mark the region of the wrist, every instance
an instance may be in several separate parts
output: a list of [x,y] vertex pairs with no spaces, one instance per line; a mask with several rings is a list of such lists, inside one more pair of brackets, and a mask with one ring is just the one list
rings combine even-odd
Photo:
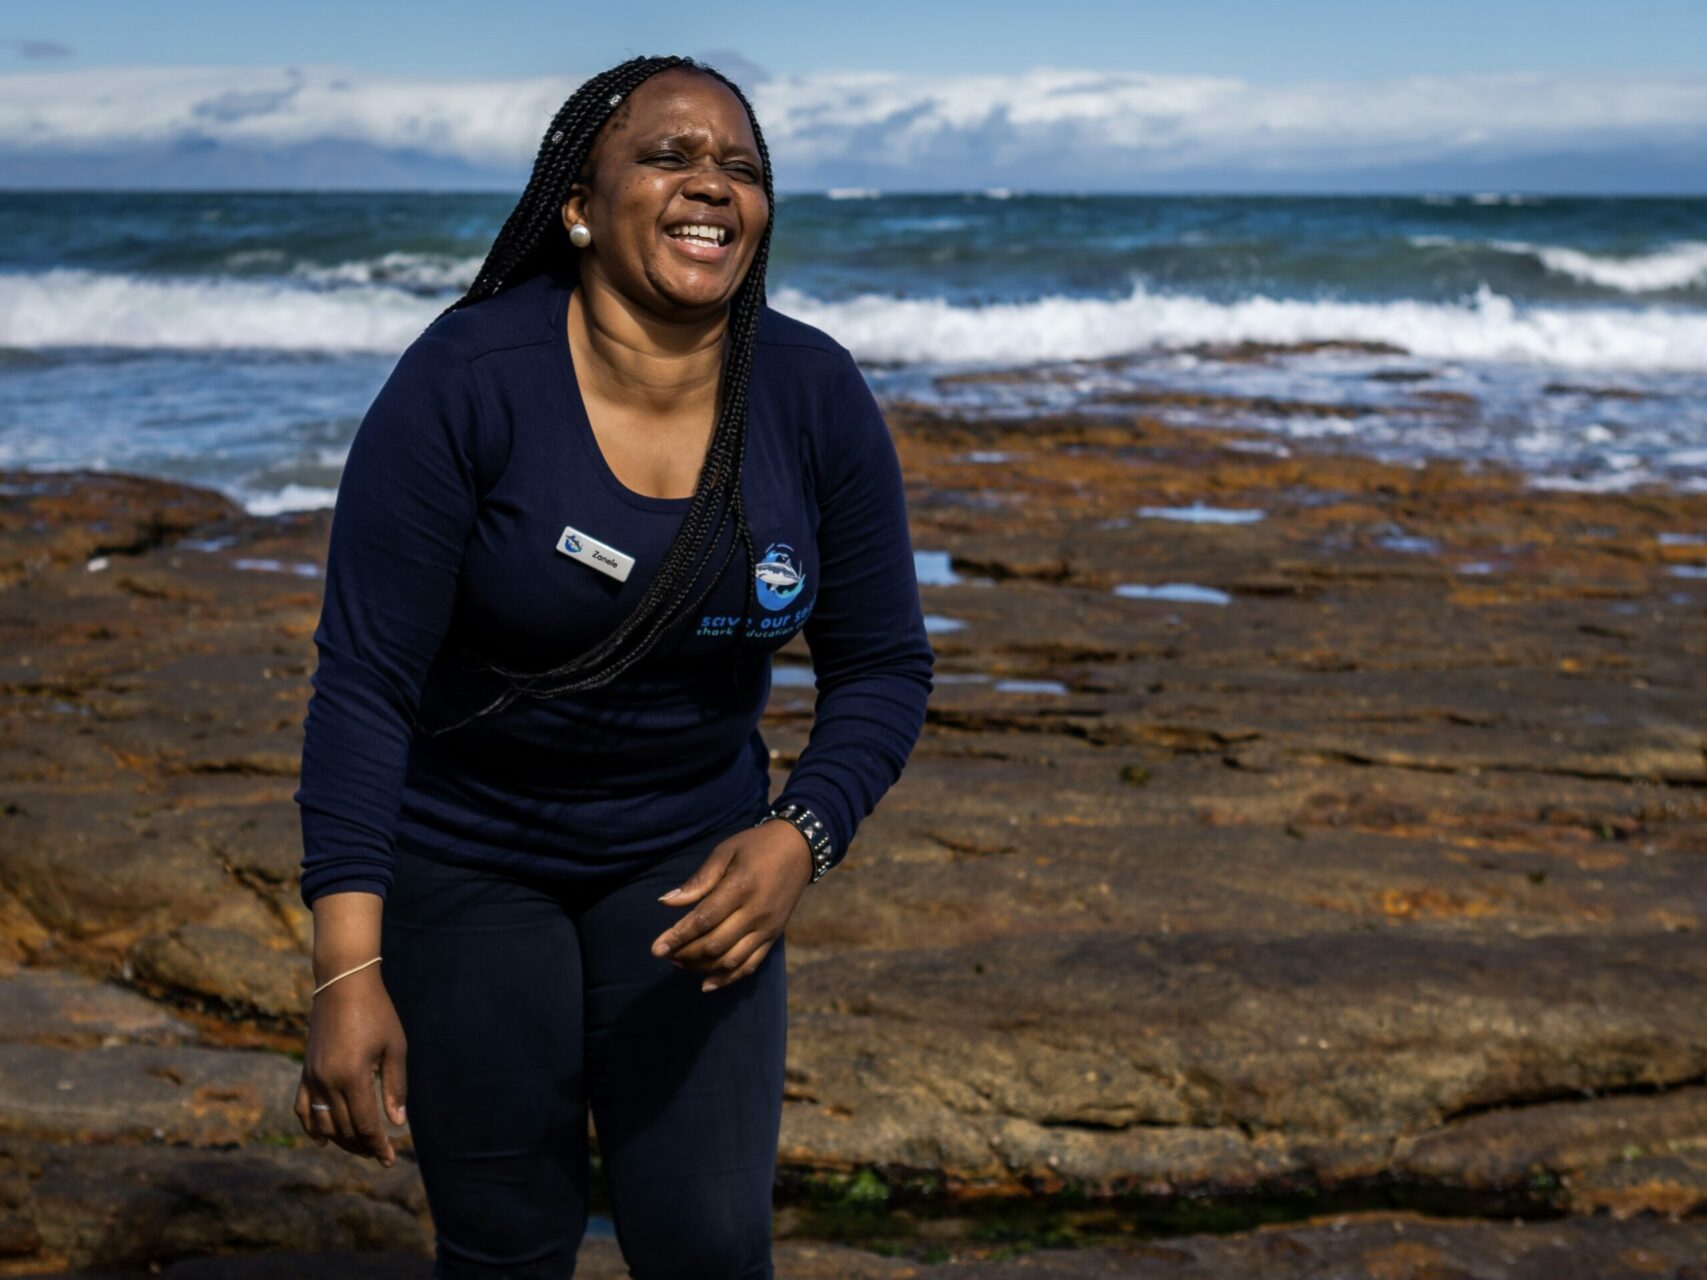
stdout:
[[314,976],[313,996],[317,997],[324,992],[336,987],[348,987],[361,982],[368,975],[378,980],[378,967],[382,959],[379,955],[369,956],[366,961],[340,968],[324,977],[317,972]]
[[[380,947],[376,945],[350,949],[343,948],[329,949],[324,952],[316,951],[312,958],[311,969],[314,985],[318,986],[380,955]],[[353,981],[358,975],[352,975],[347,981]]]
[[786,802],[773,805],[755,825],[778,821],[794,827],[808,848],[812,866],[809,883],[815,883],[835,864],[836,858],[827,832],[821,820],[813,811],[796,802]]
[[775,839],[786,844],[795,851],[794,855],[805,869],[809,879],[814,868],[812,851],[803,834],[791,823],[776,821],[767,823],[758,823],[777,833]]

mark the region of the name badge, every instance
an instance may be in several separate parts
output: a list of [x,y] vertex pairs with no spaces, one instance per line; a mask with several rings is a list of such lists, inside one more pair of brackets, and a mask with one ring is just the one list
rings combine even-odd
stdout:
[[566,525],[556,545],[557,551],[594,568],[620,581],[626,581],[634,564],[632,557],[589,535]]

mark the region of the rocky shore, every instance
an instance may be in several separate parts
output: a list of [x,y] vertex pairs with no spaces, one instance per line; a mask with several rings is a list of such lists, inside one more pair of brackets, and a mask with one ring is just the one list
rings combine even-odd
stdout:
[[[1192,400],[1175,393],[1110,414],[978,422],[888,405],[905,470],[939,682],[915,758],[831,880],[807,895],[790,926],[790,1062],[777,1216],[779,1277],[998,1278],[1707,1278],[1707,494],[1537,491],[1511,471],[1393,463],[1240,425],[1252,412],[1342,415],[1356,408],[1199,397],[1203,425],[1178,426],[1159,411]],[[329,511],[253,517],[214,491],[121,473],[5,471],[0,485],[0,1275],[425,1277],[432,1229],[405,1135],[393,1170],[306,1142],[291,1111],[309,994],[312,920],[297,899],[296,778]],[[809,655],[799,640],[781,655],[767,726],[779,789],[811,726]],[[624,1275],[614,1240],[595,1230],[580,1275]]]

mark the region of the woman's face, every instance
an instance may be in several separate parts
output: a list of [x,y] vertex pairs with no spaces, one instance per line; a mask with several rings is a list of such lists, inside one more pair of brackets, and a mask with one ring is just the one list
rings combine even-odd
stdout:
[[[748,271],[769,217],[761,159],[745,109],[728,87],[709,75],[671,69],[652,76],[630,93],[596,134],[584,173],[591,181],[573,184],[562,211],[565,228],[584,221],[593,235],[591,245],[577,252],[582,281],[592,274],[642,308],[671,319],[691,319],[725,309]],[[672,235],[692,223],[721,229],[724,243],[714,247]]]

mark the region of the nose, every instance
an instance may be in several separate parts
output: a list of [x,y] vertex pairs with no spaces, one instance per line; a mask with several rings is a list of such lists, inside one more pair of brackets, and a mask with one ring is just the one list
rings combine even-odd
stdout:
[[683,184],[684,194],[715,194],[726,201],[730,197],[731,191],[730,180],[722,171],[715,161],[708,160],[698,164]]

